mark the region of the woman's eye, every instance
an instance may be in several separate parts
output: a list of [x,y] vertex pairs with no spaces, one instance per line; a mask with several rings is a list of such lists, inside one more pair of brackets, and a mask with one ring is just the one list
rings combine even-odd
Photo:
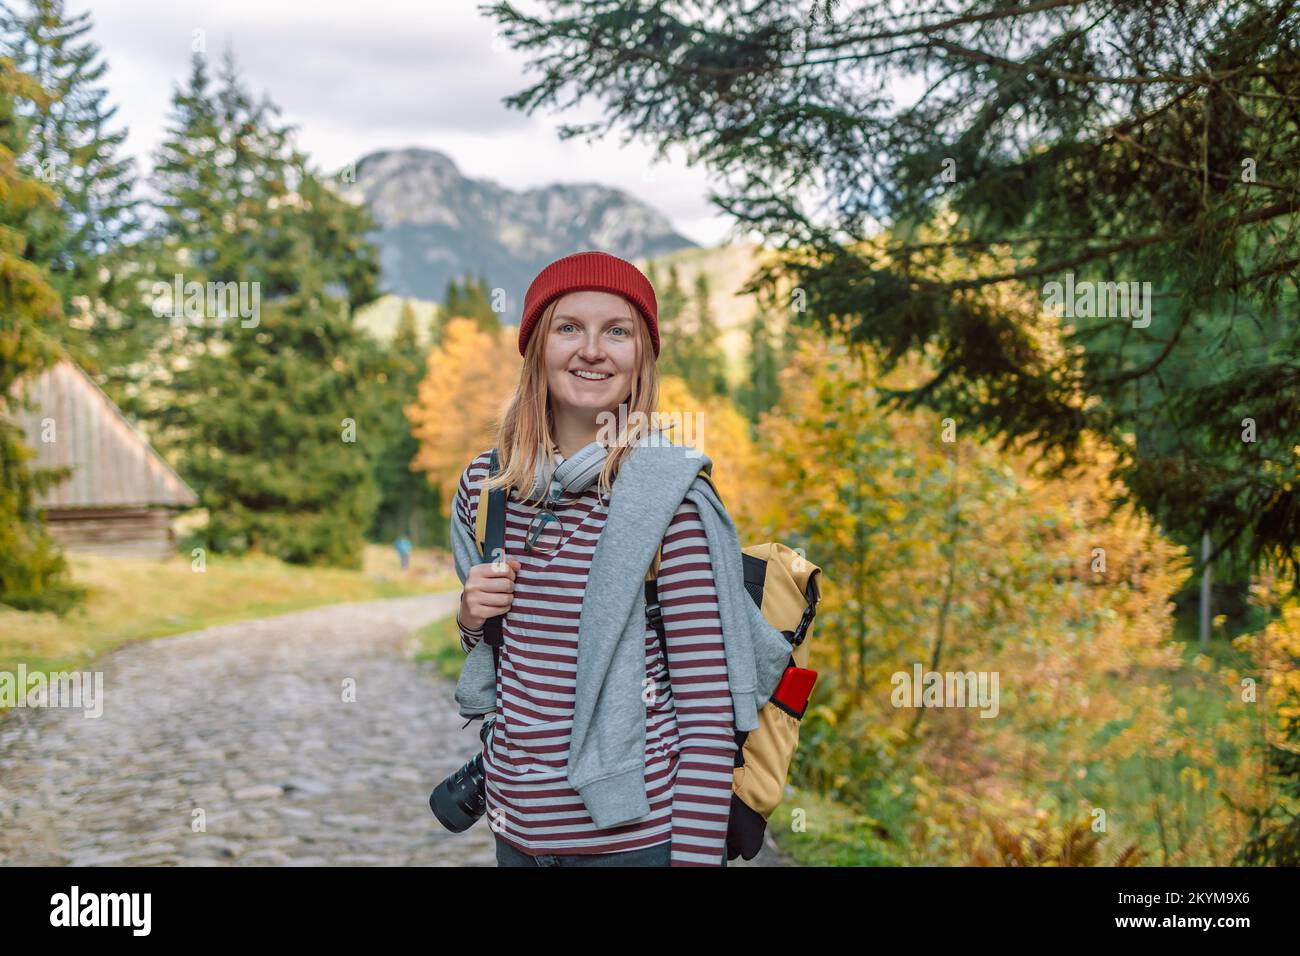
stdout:
[[[557,327],[557,332],[563,333],[569,330],[578,328],[574,323],[567,322]],[[615,331],[621,333],[619,337],[626,337],[630,335],[631,331],[625,327],[614,327],[609,331]]]

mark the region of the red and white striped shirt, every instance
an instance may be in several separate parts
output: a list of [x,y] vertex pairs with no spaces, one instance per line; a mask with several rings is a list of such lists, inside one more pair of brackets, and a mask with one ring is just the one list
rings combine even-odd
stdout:
[[[612,828],[597,829],[579,794],[569,785],[566,775],[575,693],[579,617],[592,556],[608,514],[594,484],[581,495],[564,494],[550,507],[564,525],[547,524],[531,553],[524,550],[525,538],[538,507],[518,501],[513,490],[507,500],[505,552],[523,565],[515,576],[512,606],[504,615],[496,703],[497,718],[484,751],[487,813],[503,840],[528,853],[598,854],[648,847],[671,841],[671,865],[723,865],[735,754],[733,715],[715,585],[706,536],[696,505],[683,500],[665,533],[657,587],[669,647],[666,663],[655,630],[647,625],[645,637],[646,685],[656,688],[646,716],[645,777],[650,812],[640,821]],[[488,474],[489,452],[482,452],[463,471],[455,498],[455,518],[473,533],[477,515],[479,484]],[[462,648],[468,653],[483,635],[460,626]]]

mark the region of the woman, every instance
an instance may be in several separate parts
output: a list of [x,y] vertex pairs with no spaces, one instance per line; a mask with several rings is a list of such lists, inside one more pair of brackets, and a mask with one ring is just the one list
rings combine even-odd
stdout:
[[[541,271],[526,294],[518,343],[525,363],[497,438],[502,473],[489,486],[508,486],[505,562],[475,564],[465,578],[458,619],[463,649],[468,653],[480,642],[485,619],[505,613],[496,692],[496,717],[484,751],[487,810],[500,866],[592,865],[725,866],[735,740],[723,639],[708,543],[696,505],[683,499],[663,537],[658,589],[667,641],[667,661],[653,627],[644,631],[644,785],[651,812],[625,825],[600,829],[565,775],[573,718],[579,620],[592,555],[604,527],[610,492],[620,465],[638,437],[632,427],[611,442],[608,413],[624,424],[649,419],[657,404],[657,303],[651,283],[633,264],[602,252],[584,252],[558,260]],[[455,499],[455,520],[473,530],[482,483],[488,481],[489,449],[476,456],[462,473]]]

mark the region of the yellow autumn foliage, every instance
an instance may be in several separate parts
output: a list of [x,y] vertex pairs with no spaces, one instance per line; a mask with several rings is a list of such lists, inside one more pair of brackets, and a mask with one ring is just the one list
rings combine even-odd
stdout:
[[750,436],[749,423],[729,399],[715,396],[702,400],[692,395],[683,379],[672,374],[661,377],[658,410],[665,420],[675,423],[679,415],[683,428],[680,444],[687,444],[698,449],[712,460],[714,484],[737,528],[742,545],[760,540],[759,513],[765,490],[758,452]]
[[[1172,598],[1186,580],[1191,562],[1146,519],[1130,509],[1111,510],[1122,490],[1110,476],[1112,456],[1099,441],[1086,445],[1083,468],[1067,479],[1047,480],[1027,456],[999,450],[967,424],[930,411],[891,409],[881,399],[882,388],[914,387],[933,374],[923,361],[907,362],[885,377],[870,352],[853,353],[807,333],[782,375],[783,399],[760,423],[760,447],[770,489],[761,518],[770,536],[805,543],[809,559],[826,570],[823,604],[814,632],[813,665],[822,675],[801,735],[799,782],[870,810],[879,790],[913,803],[907,843],[918,863],[1067,862],[1152,859],[1163,864],[1225,863],[1242,839],[1246,820],[1218,795],[1248,803],[1257,787],[1243,761],[1224,766],[1223,752],[1248,752],[1250,723],[1225,692],[1223,675],[1183,664],[1181,644],[1173,639]],[[916,669],[997,679],[996,707],[899,707],[891,691]],[[1217,698],[1228,720],[1198,727],[1179,697],[1189,688]]]
[[471,457],[494,444],[496,424],[518,381],[522,360],[510,336],[487,333],[473,319],[451,318],[446,325],[441,345],[430,350],[426,360],[426,372],[418,387],[417,400],[404,409],[420,448],[410,468],[427,472],[430,484],[441,488],[445,514],[460,475]]

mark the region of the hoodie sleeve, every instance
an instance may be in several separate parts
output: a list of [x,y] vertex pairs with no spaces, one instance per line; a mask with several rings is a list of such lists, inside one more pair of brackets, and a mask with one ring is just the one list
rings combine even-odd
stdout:
[[671,866],[723,866],[731,800],[735,750],[733,715],[716,589],[706,534],[696,505],[686,499],[677,510],[665,535],[658,579],[658,591],[667,642],[669,679],[678,729],[680,751],[672,799]]
[[[472,566],[480,561],[475,537],[479,484],[487,475],[491,452],[484,452],[474,458],[462,473],[452,502],[451,542],[456,572],[463,586]],[[458,611],[457,622],[462,650],[468,654],[483,636],[483,629],[471,630],[461,624]]]

